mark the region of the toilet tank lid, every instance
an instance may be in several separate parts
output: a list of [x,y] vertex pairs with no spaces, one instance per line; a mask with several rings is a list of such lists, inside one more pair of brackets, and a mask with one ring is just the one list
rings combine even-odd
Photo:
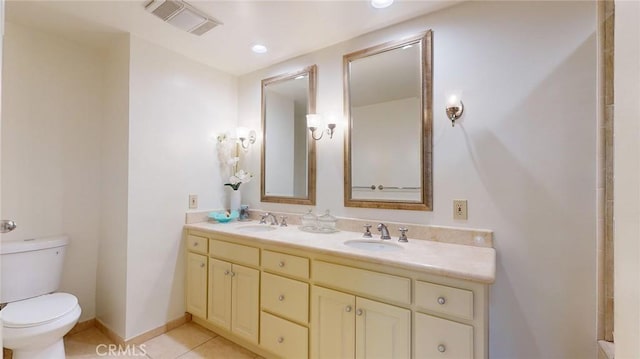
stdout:
[[7,254],[31,251],[66,246],[69,242],[68,236],[64,235],[60,235],[58,236],[54,236],[20,240],[0,241],[0,254]]

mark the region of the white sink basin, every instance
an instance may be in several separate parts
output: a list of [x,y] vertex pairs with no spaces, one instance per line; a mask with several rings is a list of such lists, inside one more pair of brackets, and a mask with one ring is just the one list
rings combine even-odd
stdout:
[[345,245],[354,248],[364,250],[380,252],[403,250],[403,247],[395,243],[387,241],[377,240],[363,240],[348,240],[344,242]]
[[260,232],[266,232],[273,231],[277,229],[277,227],[268,225],[254,224],[252,225],[246,225],[238,227],[237,230],[241,232],[249,232],[253,233]]

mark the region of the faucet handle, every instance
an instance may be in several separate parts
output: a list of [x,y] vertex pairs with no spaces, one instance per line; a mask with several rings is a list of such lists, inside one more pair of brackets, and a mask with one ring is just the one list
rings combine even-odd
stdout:
[[363,237],[366,238],[372,238],[372,233],[370,232],[370,228],[373,226],[370,224],[365,224],[363,227],[365,228],[365,232],[363,233]]
[[402,242],[404,243],[408,242],[408,241],[406,234],[407,230],[408,232],[408,228],[402,227],[398,228],[398,229],[400,232],[400,236],[398,240],[398,242]]
[[261,214],[259,224],[266,224],[266,219],[269,215],[269,213],[267,213],[262,215]]
[[287,221],[286,223],[287,216],[282,216],[280,217],[281,219],[280,226],[282,227],[286,227],[287,225]]

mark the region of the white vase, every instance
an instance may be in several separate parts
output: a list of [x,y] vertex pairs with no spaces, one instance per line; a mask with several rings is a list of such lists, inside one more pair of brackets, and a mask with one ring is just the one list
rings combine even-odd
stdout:
[[231,210],[235,210],[239,211],[240,210],[241,202],[241,193],[239,189],[237,190],[231,190],[229,198],[229,209]]

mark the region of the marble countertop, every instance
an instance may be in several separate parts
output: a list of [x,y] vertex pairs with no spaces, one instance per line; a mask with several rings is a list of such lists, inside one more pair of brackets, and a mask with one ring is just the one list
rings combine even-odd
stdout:
[[[278,227],[274,230],[262,232],[244,232],[241,227],[258,225],[258,221],[224,223],[204,222],[186,224],[184,228],[202,231],[239,236],[261,243],[300,249],[308,249],[327,254],[337,255],[347,258],[389,265],[431,274],[489,284],[493,283],[495,279],[496,253],[494,248],[480,247],[423,240],[409,238],[409,243],[399,243],[396,238],[384,242],[389,242],[399,245],[402,249],[391,251],[375,251],[354,248],[343,244],[348,240],[366,240],[361,233],[342,231],[330,234],[305,232],[300,230],[297,225],[291,225],[287,227]],[[373,239],[378,241],[379,235],[374,234]]]

